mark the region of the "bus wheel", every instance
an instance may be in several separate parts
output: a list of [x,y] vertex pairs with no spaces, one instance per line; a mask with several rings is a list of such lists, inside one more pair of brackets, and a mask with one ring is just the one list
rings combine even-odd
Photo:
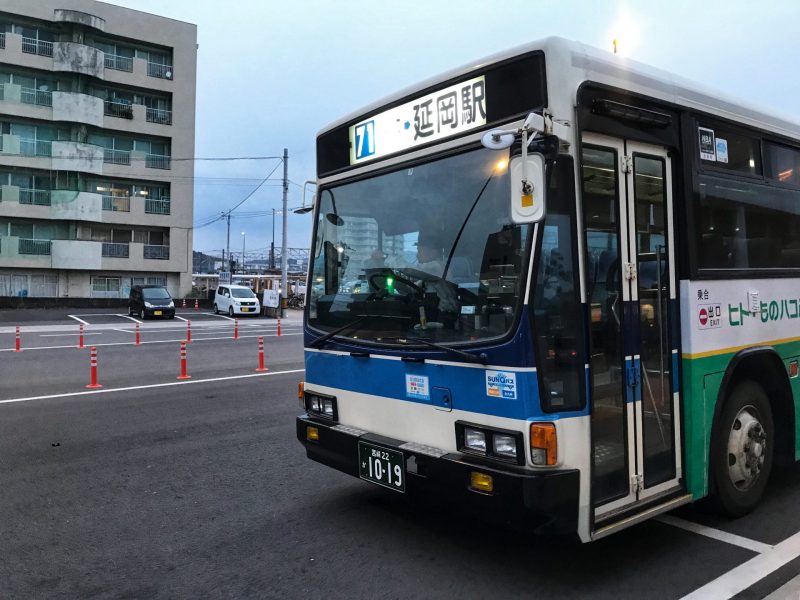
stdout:
[[745,380],[736,385],[724,406],[717,425],[712,458],[712,466],[716,491],[716,499],[721,509],[730,516],[737,517],[748,513],[759,503],[767,483],[772,466],[775,441],[775,433],[771,410],[766,393],[760,385],[750,380]]

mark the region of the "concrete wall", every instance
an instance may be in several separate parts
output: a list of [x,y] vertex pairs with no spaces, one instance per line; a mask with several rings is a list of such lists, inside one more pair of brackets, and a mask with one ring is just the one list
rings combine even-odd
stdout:
[[103,79],[105,74],[104,53],[96,48],[73,42],[55,42],[53,46],[53,70],[83,74]]
[[81,93],[54,91],[52,95],[52,118],[57,121],[64,121],[82,123],[99,127],[104,127],[104,103],[101,98]]
[[66,141],[56,141],[52,143],[52,169],[56,170],[77,171],[98,174],[103,174],[104,161],[103,163],[104,152],[101,147],[90,144]]
[[65,22],[79,24],[103,31],[105,30],[105,20],[94,15],[74,10],[60,9],[54,9],[53,21],[58,22]]
[[102,244],[98,242],[75,240],[53,240],[51,248],[52,260],[52,264],[53,268],[62,269],[85,270],[97,270],[101,269],[102,261]]

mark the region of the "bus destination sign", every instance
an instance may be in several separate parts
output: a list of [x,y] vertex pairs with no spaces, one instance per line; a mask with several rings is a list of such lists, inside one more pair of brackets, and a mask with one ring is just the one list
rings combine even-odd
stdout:
[[349,128],[350,152],[350,166],[354,165],[469,131],[486,125],[486,87],[484,75],[448,87],[372,116],[354,125]]

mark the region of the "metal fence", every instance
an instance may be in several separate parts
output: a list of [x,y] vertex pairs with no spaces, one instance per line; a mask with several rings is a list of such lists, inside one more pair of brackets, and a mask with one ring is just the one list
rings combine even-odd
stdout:
[[104,101],[104,114],[111,116],[129,119],[133,119],[133,109],[131,104],[123,102],[107,101]]
[[104,65],[106,68],[128,72],[132,72],[133,68],[133,59],[130,57],[126,57],[110,54],[104,54]]
[[153,199],[147,198],[145,201],[145,213],[167,215],[171,214],[171,202],[169,198]]
[[44,140],[20,139],[20,154],[26,156],[41,156],[50,157],[52,154],[52,141]]
[[102,257],[129,258],[129,244],[125,243],[111,243],[103,242],[102,247]]
[[22,255],[51,255],[51,240],[40,240],[19,238],[18,253]]
[[23,87],[21,90],[21,102],[28,104],[52,107],[52,92],[50,91],[38,90],[34,88],[29,88]]
[[38,40],[36,38],[22,37],[22,53],[37,54],[42,56],[51,57],[53,56],[53,42],[50,41]]
[[146,259],[169,259],[169,246],[161,245],[145,245],[143,248],[143,257]]
[[120,165],[130,165],[130,151],[118,150],[105,148],[104,151],[104,163]]
[[19,193],[19,203],[22,204],[46,206],[51,206],[51,194],[50,190],[33,189],[25,188],[20,188]]
[[6,39],[5,32],[1,32],[3,33],[0,33],[0,49],[5,49],[5,43]]
[[148,62],[148,68],[147,75],[153,77],[167,79],[172,79],[173,69],[172,65],[167,65],[159,63]]
[[172,111],[164,109],[146,108],[146,120],[149,122],[168,125],[172,125]]
[[172,168],[171,167],[170,156],[166,155],[147,154],[145,160],[145,166],[148,168],[160,169],[164,169],[168,170]]
[[130,197],[126,196],[120,196],[102,195],[102,208],[104,211],[125,212],[130,212]]

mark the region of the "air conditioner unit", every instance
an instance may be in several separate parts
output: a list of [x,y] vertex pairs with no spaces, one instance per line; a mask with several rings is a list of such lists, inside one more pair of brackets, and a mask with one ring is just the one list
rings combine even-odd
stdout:
[[168,79],[172,79],[172,72],[171,70],[167,70],[165,73],[165,77]]

